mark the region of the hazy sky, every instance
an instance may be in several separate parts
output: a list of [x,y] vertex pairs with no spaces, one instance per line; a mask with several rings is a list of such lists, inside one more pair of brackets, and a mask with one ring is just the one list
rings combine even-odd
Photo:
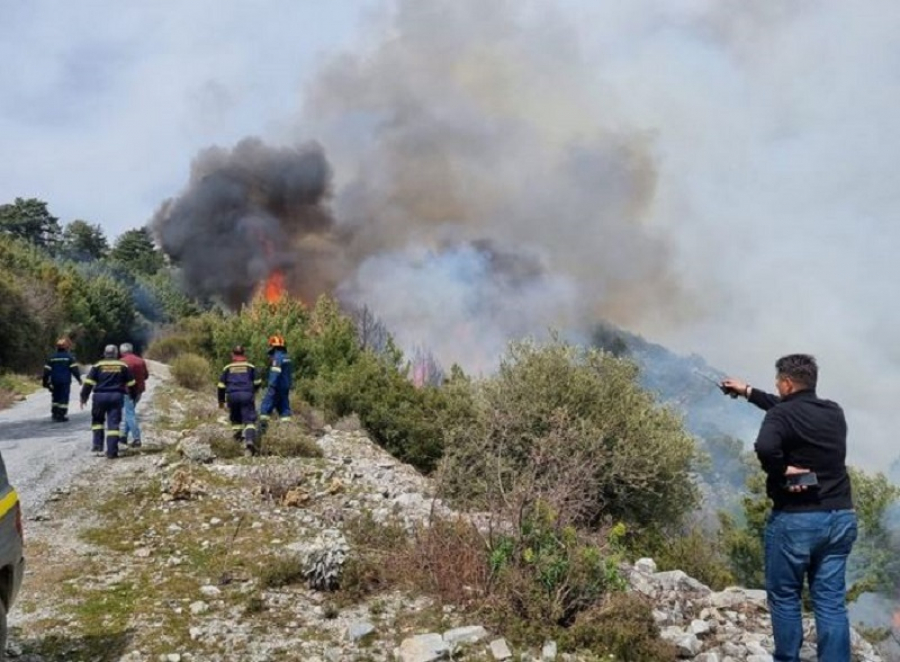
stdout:
[[683,352],[698,352],[721,368],[769,389],[775,357],[795,350],[817,353],[822,368],[821,393],[842,401],[849,412],[853,461],[882,468],[899,454],[900,308],[895,303],[900,225],[900,121],[900,4],[893,0],[771,0],[630,0],[626,2],[431,0],[385,2],[213,1],[122,3],[6,0],[0,7],[0,198],[41,197],[64,222],[80,217],[101,224],[113,235],[148,221],[163,200],[184,190],[196,152],[212,144],[228,148],[249,135],[279,146],[318,140],[334,169],[333,212],[338,228],[353,229],[353,242],[329,246],[345,297],[374,305],[406,343],[433,346],[442,360],[485,365],[509,336],[554,327],[581,331],[600,316]]

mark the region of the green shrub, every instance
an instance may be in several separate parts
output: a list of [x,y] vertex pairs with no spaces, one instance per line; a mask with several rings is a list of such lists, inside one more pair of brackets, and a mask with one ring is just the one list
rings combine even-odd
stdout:
[[343,417],[355,414],[374,440],[399,459],[427,472],[435,467],[442,454],[441,431],[441,412],[444,395],[434,387],[417,388],[389,361],[366,350],[352,364],[318,377],[310,388],[310,397],[313,403],[324,411],[328,421],[334,422]]
[[172,334],[156,338],[151,343],[144,354],[145,358],[165,363],[170,363],[179,356],[186,353],[197,353],[198,349],[195,343],[191,337],[185,334]]
[[303,560],[297,556],[285,556],[272,559],[266,559],[265,564],[258,569],[258,580],[261,587],[266,588],[277,588],[301,582],[303,581]]
[[493,583],[493,603],[502,621],[513,619],[529,625],[548,628],[570,625],[580,613],[599,603],[607,592],[624,589],[625,583],[618,570],[619,557],[609,549],[604,549],[597,535],[587,536],[571,525],[563,525],[555,512],[545,504],[538,503],[532,511],[525,513],[518,528],[512,533],[498,536],[491,542],[489,559]]
[[440,470],[442,494],[463,503],[490,509],[503,508],[513,511],[539,498],[549,502],[568,521],[577,525],[598,524],[605,520],[620,521],[638,528],[673,525],[697,504],[697,490],[691,474],[695,446],[676,413],[660,406],[637,383],[637,369],[632,362],[593,350],[583,351],[557,341],[541,346],[531,342],[512,343],[497,374],[471,386],[471,410],[461,409],[461,416],[442,418],[445,456]]
[[656,562],[660,571],[681,570],[713,589],[717,591],[736,583],[727,557],[714,533],[707,532],[698,527],[694,527],[685,532],[665,535],[653,531],[650,536],[640,537],[633,543],[634,555],[651,556]]
[[185,388],[196,391],[212,390],[215,384],[212,378],[212,371],[209,361],[203,357],[192,353],[186,353],[175,358],[171,364],[170,371],[177,384]]
[[652,615],[651,606],[642,598],[634,593],[611,593],[603,603],[580,615],[572,627],[562,634],[560,647],[570,651],[589,651],[599,656],[609,656],[617,662],[673,662],[678,659],[677,651],[673,645],[659,638],[658,630]]
[[276,421],[269,425],[266,434],[260,439],[260,448],[261,454],[286,458],[293,457],[301,457],[310,458],[321,457],[323,453],[312,436],[308,434],[300,427],[291,423]]
[[223,429],[221,435],[217,435],[208,439],[209,444],[212,451],[217,458],[224,459],[232,459],[244,456],[244,444],[235,440],[230,432]]
[[720,529],[719,534],[719,543],[728,559],[733,576],[740,585],[750,588],[763,588],[765,584],[764,577],[764,530],[771,503],[765,493],[765,475],[760,471],[756,471],[747,481],[748,491],[742,498],[742,511],[740,520],[725,512],[719,512]]

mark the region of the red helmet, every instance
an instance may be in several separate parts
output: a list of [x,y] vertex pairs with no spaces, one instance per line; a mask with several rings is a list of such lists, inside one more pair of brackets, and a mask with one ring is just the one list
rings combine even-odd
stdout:
[[276,334],[269,337],[268,342],[269,347],[285,347],[285,341],[283,336]]

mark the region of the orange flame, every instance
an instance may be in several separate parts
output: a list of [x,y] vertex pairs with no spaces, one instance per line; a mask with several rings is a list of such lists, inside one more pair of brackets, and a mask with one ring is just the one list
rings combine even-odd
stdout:
[[266,302],[272,304],[276,303],[286,295],[286,290],[284,282],[284,275],[281,271],[277,269],[270,273],[263,287],[263,292]]

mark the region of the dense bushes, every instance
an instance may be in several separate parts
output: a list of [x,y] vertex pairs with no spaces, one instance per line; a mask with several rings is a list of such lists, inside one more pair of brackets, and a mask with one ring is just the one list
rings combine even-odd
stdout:
[[0,334],[4,341],[0,354],[0,369],[34,373],[39,372],[46,354],[52,350],[54,340],[63,334],[74,341],[76,356],[85,361],[92,361],[100,355],[105,344],[129,341],[140,347],[152,324],[192,311],[192,306],[176,294],[173,274],[164,270],[151,277],[132,271],[125,265],[104,262],[73,262],[24,240],[4,236],[0,249]]
[[374,439],[400,459],[424,471],[432,471],[441,455],[442,444],[440,422],[445,403],[451,396],[434,387],[416,388],[407,378],[401,354],[396,351],[377,354],[361,348],[353,322],[341,313],[334,299],[322,297],[311,310],[298,301],[284,300],[274,305],[258,299],[232,315],[210,312],[187,320],[155,341],[148,350],[148,357],[171,361],[184,353],[198,354],[207,358],[216,370],[229,361],[232,348],[239,344],[245,347],[249,360],[259,368],[261,376],[265,377],[269,336],[276,333],[284,336],[294,367],[295,392],[323,412],[328,423],[354,413]]
[[204,357],[191,353],[184,353],[175,358],[170,367],[171,375],[179,385],[190,390],[201,391],[209,389],[211,393],[215,393],[211,385],[213,374],[209,361]]
[[564,523],[595,524],[606,518],[641,527],[676,522],[697,504],[697,495],[690,471],[695,445],[674,413],[658,406],[650,395],[637,386],[635,365],[602,352],[583,351],[559,342],[541,346],[526,341],[512,345],[497,374],[473,386],[473,415],[460,421],[445,420],[445,456],[441,470],[441,484],[445,495],[466,503],[491,508],[500,503],[546,501],[561,513]]

